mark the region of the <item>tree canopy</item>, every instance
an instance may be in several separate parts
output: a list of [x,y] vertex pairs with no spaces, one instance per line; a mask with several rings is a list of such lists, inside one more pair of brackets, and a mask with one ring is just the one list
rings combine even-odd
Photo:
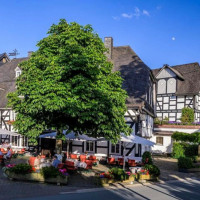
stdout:
[[82,26],[74,22],[69,24],[63,18],[57,25],[53,24],[48,31],[47,36],[37,43],[38,49],[28,60],[21,63],[20,66],[22,73],[16,83],[17,87],[16,91],[8,95],[9,105],[16,111],[17,115],[14,127],[20,133],[29,137],[30,141],[35,142],[37,137],[46,129],[54,129],[60,132],[65,129],[72,130],[77,133],[84,134],[95,137],[104,137],[116,142],[119,138],[121,132],[129,134],[131,130],[125,123],[124,114],[126,110],[125,100],[127,96],[126,92],[122,88],[122,79],[118,72],[112,72],[112,63],[107,61],[105,54],[106,50],[102,41],[96,33],[92,29],[91,25]]

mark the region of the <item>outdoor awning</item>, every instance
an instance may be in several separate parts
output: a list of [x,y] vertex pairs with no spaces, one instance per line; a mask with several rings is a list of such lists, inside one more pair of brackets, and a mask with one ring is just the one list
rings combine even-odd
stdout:
[[[141,137],[134,135],[131,134],[130,136],[127,136],[123,134],[121,134],[121,136],[120,141],[128,143],[133,143],[140,144],[148,146],[152,146],[156,144],[155,143],[142,137]],[[100,141],[104,141],[107,139],[103,138],[100,138],[96,140]]]
[[[65,130],[63,134],[65,135],[65,136],[67,140],[74,140],[89,141],[95,141],[96,139],[97,138],[90,137],[84,134],[80,135],[82,134],[77,134],[77,135],[73,132],[71,132],[67,134],[64,133],[66,132]],[[57,134],[56,132],[51,132],[53,133],[48,133],[40,135],[39,138],[46,138],[55,139]]]
[[0,129],[0,135],[6,135],[15,136],[19,136],[20,134],[6,130],[2,129]]
[[142,137],[141,137],[134,135],[131,134],[130,136],[127,136],[123,134],[121,134],[121,138],[120,140],[124,142],[130,143],[143,144],[141,145],[151,146],[155,145],[155,143]]

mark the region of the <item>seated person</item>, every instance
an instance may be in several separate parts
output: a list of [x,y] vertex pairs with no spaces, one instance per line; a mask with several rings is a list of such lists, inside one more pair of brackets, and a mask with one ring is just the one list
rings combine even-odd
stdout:
[[6,160],[11,158],[12,154],[10,147],[7,148],[7,153],[8,154],[4,155],[4,159],[6,159]]
[[35,160],[34,162],[34,166],[36,170],[39,170],[40,168],[40,159],[41,159],[39,155],[38,155]]
[[58,165],[62,162],[57,158],[56,154],[53,159],[52,166],[56,168],[58,167]]

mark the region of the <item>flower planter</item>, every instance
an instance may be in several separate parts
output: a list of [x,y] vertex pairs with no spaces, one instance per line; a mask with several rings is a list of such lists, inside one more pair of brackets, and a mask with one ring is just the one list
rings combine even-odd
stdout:
[[22,174],[17,174],[13,173],[6,169],[4,169],[4,175],[6,175],[9,179],[13,180],[30,181],[44,182],[49,183],[56,183],[58,185],[62,184],[65,185],[68,183],[68,177],[66,177],[64,178],[59,176],[55,178],[49,178],[45,179],[40,173],[36,173]]
[[135,181],[135,177],[134,176],[130,176],[128,180],[131,181]]
[[96,185],[105,186],[110,185],[108,184],[113,183],[116,181],[113,179],[104,178],[96,177],[95,181]]
[[139,178],[138,176],[139,181],[144,180],[156,180],[159,178],[153,175],[139,174]]

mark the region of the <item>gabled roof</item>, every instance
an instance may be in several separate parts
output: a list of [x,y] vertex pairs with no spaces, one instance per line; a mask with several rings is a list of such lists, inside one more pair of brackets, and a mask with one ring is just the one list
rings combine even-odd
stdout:
[[4,58],[6,58],[9,62],[10,60],[9,56],[5,53],[1,53],[3,54],[0,54],[0,65],[4,64],[5,63],[1,63],[1,60]]
[[182,80],[184,80],[184,78],[182,74],[180,72],[173,68],[168,65],[164,65],[161,69],[159,69],[155,77],[156,77],[160,74],[163,69],[168,68],[169,69],[177,75],[177,77],[178,77]]
[[[179,65],[168,67],[170,69],[175,73],[176,71],[176,73],[179,78],[177,81],[177,90],[176,94],[179,95],[194,95],[199,93],[200,91],[200,67],[199,63],[195,62],[197,63],[191,63],[187,64]],[[160,72],[162,68],[160,68],[153,70],[154,77],[155,76],[157,76],[159,72]],[[181,80],[180,74],[183,78]],[[177,73],[178,71],[178,75]]]
[[0,66],[0,108],[6,108],[7,106],[7,94],[16,90],[16,86],[15,84],[16,78],[16,74],[15,70],[21,62],[28,59],[29,58],[17,58],[19,59],[14,59],[9,62],[6,63]]
[[[151,71],[150,69],[139,57],[131,48],[130,46],[120,46],[118,47],[113,47],[112,52],[112,57],[111,61],[113,62],[114,66],[113,72],[114,71],[120,71],[122,79],[123,78],[124,79],[123,84],[123,90],[124,88],[127,92],[128,96],[126,103],[126,104],[128,108],[139,107],[141,108],[147,104],[146,100],[146,95],[149,89],[150,81],[151,83],[150,77],[152,77]],[[151,109],[152,114],[153,113],[153,109]],[[148,109],[149,111],[149,106]]]

